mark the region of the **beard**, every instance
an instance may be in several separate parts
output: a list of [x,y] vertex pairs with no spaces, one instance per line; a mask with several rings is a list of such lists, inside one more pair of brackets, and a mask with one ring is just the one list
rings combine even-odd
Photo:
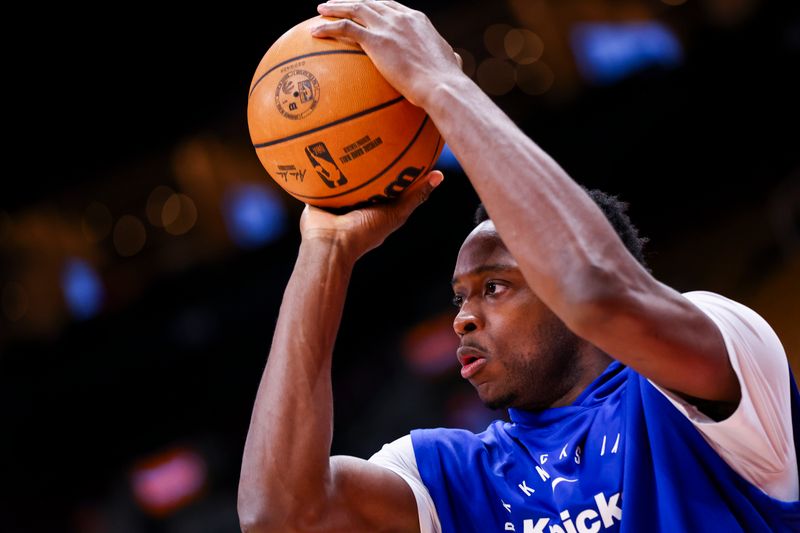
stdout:
[[572,390],[580,378],[579,351],[582,340],[569,330],[563,322],[553,315],[553,320],[542,323],[535,333],[532,345],[534,349],[526,351],[507,351],[502,363],[505,368],[505,378],[500,390],[491,397],[481,398],[483,404],[492,410],[514,408],[537,411],[549,408]]

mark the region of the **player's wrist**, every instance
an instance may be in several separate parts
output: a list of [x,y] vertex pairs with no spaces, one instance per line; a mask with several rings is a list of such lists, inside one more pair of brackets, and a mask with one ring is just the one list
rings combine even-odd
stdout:
[[352,265],[361,256],[358,252],[358,248],[352,240],[342,233],[332,229],[322,229],[321,228],[307,230],[303,232],[300,250],[300,254],[309,253],[317,255],[322,254],[326,255],[330,261],[335,261]]
[[461,72],[457,72],[452,75],[442,77],[438,77],[424,84],[424,89],[417,91],[419,96],[416,100],[417,105],[425,109],[428,114],[436,123],[436,116],[448,110],[452,110],[453,106],[461,96],[471,89],[475,87],[474,83],[465,75]]

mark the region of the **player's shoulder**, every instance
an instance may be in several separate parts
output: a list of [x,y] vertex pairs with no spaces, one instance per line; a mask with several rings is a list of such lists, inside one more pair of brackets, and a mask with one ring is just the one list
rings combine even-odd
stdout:
[[786,362],[786,357],[784,349],[777,334],[764,317],[755,310],[742,303],[717,293],[709,291],[690,291],[682,294],[699,308],[716,324],[724,339],[729,353],[739,351],[746,348],[760,357],[766,357],[783,366]]
[[740,302],[718,293],[705,290],[695,290],[682,293],[682,295],[706,313],[712,316],[712,318],[731,317],[737,317],[740,321],[744,321],[757,328],[772,331],[771,327],[767,322],[760,314],[750,307]]

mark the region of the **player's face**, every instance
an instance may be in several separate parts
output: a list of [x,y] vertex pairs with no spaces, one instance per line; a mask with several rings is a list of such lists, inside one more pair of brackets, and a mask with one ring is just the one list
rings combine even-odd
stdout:
[[482,401],[491,408],[511,407],[531,409],[541,409],[551,406],[570,391],[578,380],[578,352],[581,340],[571,332],[529,288],[517,264],[500,239],[491,221],[486,221],[475,228],[461,247],[456,264],[453,282],[454,302],[460,309],[454,321],[454,328],[461,341],[458,356],[462,366],[461,373],[476,389]]

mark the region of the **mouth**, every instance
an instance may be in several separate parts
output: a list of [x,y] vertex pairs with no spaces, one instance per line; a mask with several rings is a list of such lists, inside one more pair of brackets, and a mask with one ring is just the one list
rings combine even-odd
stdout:
[[486,364],[487,360],[481,352],[474,348],[467,346],[463,346],[458,349],[457,353],[458,359],[462,366],[461,371],[462,378],[469,379],[480,371]]

